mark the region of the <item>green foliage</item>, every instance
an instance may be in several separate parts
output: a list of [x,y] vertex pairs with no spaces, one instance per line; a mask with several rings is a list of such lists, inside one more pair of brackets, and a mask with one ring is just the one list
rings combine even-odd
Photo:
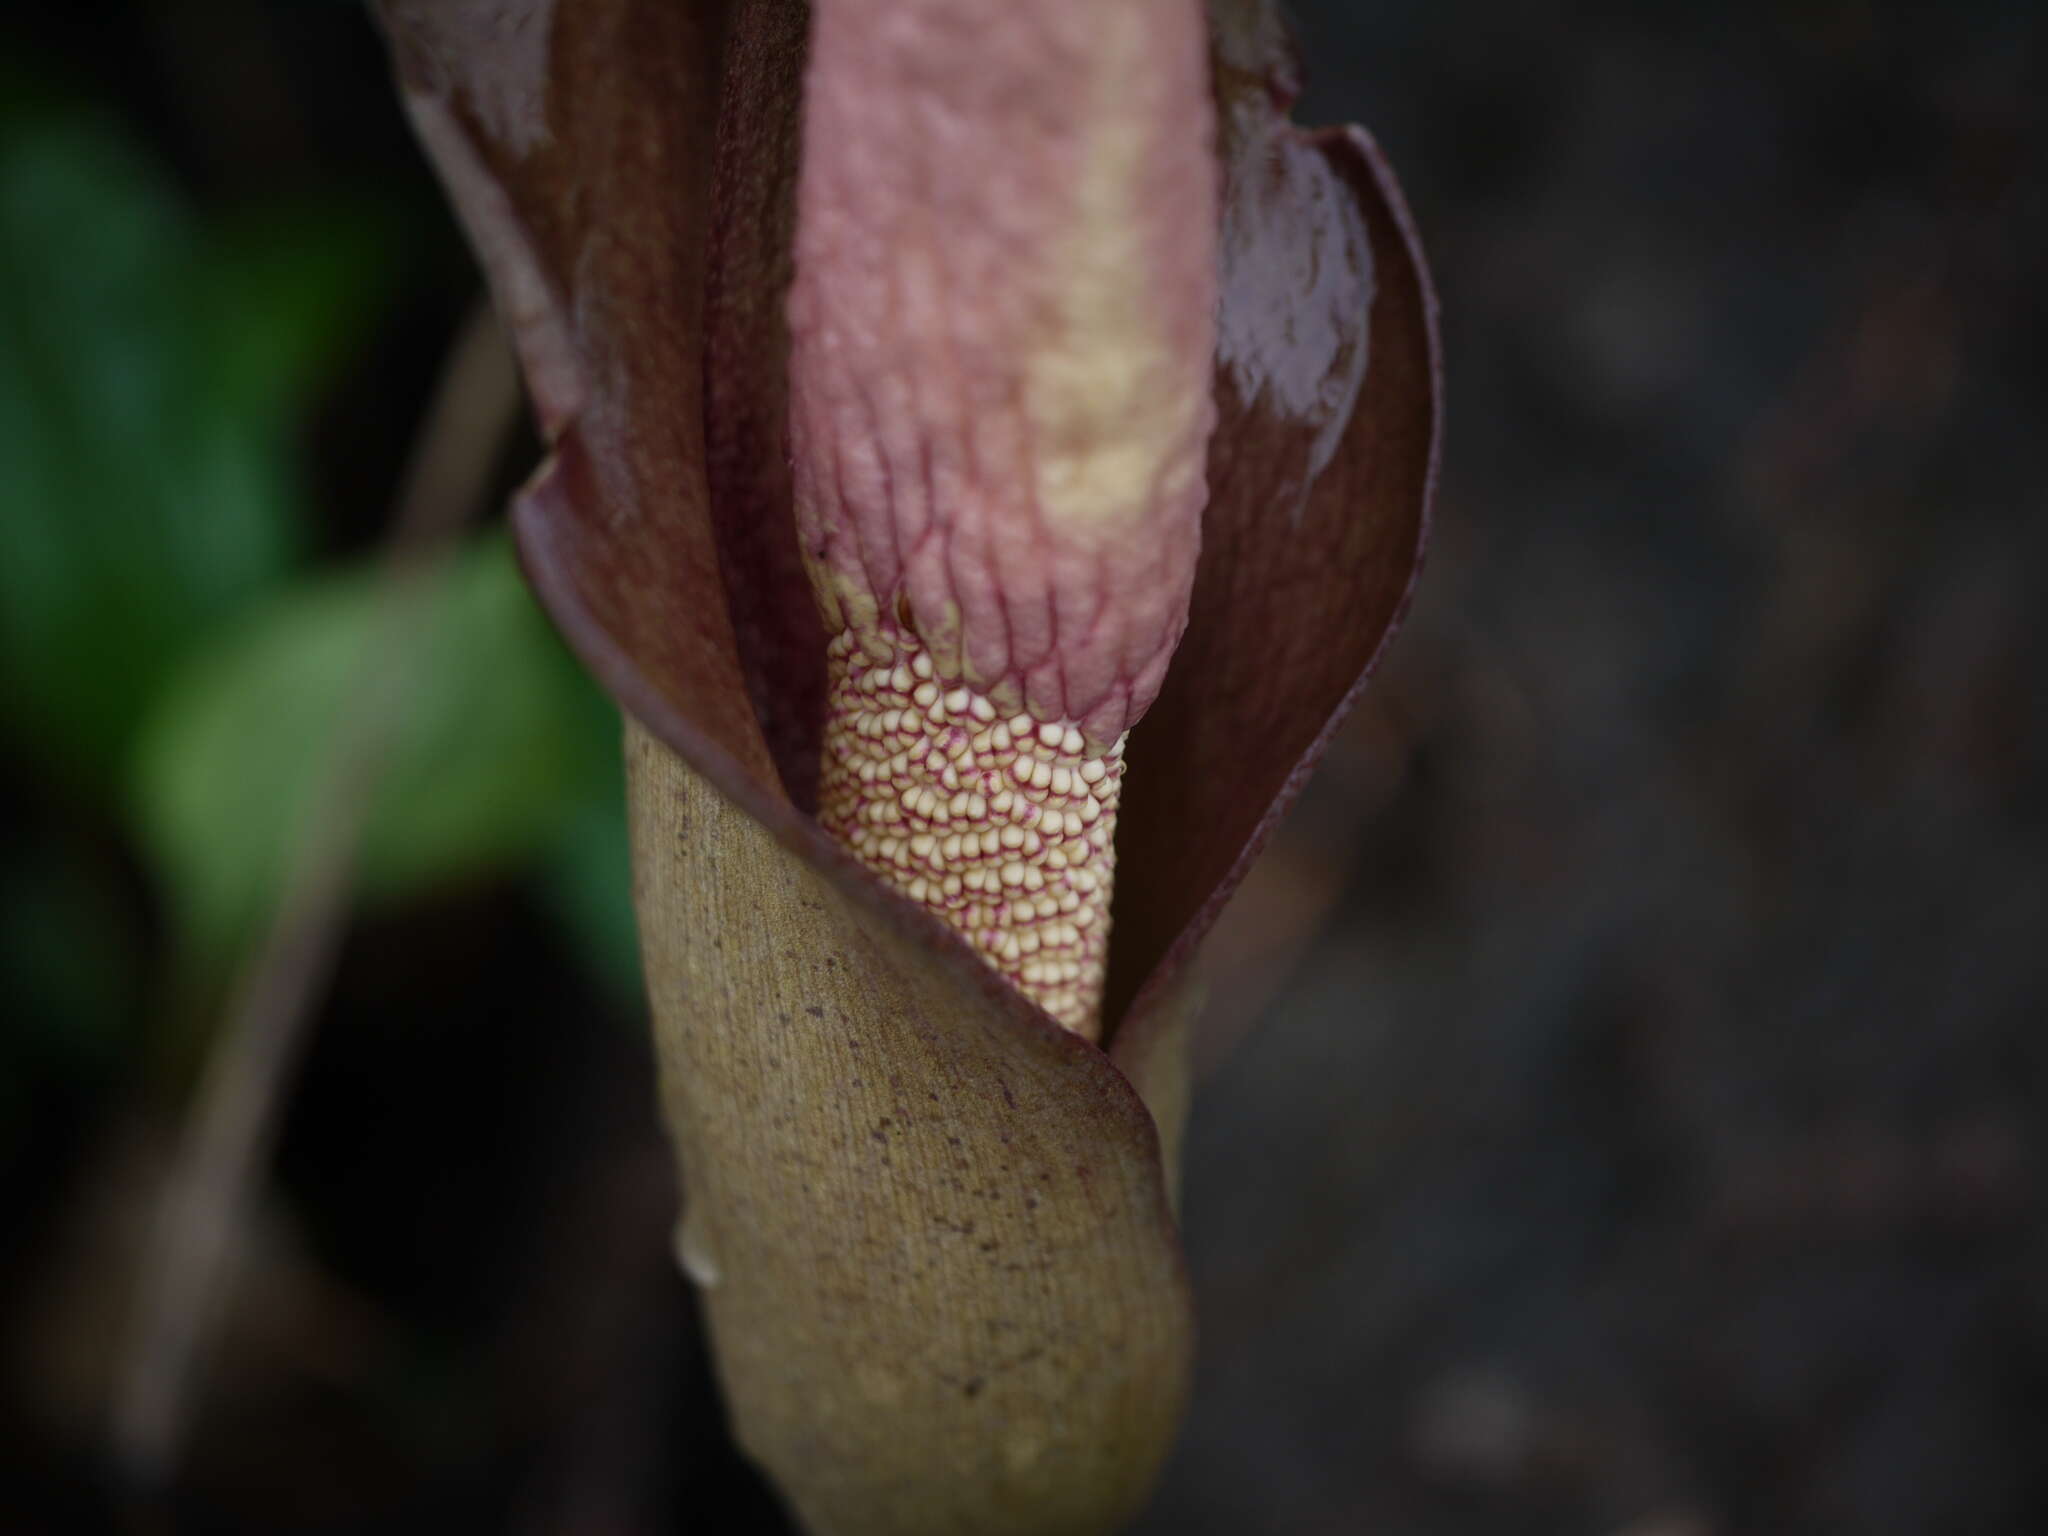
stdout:
[[338,210],[272,210],[219,230],[199,227],[163,175],[116,127],[79,109],[27,103],[21,91],[0,87],[0,682],[9,700],[4,726],[29,752],[91,786],[110,786],[136,721],[167,671],[207,627],[272,588],[292,567],[303,523],[290,439],[316,386],[357,328],[387,264],[374,225]]
[[581,728],[584,687],[533,604],[502,538],[470,547],[447,570],[422,573],[423,588],[400,597],[371,570],[302,583],[211,641],[170,681],[140,740],[133,783],[137,825],[172,895],[188,950],[202,960],[229,952],[271,908],[309,816],[331,810],[330,778],[356,772],[348,742],[370,736],[378,759],[362,833],[360,871],[365,897],[383,900],[551,851],[593,790],[591,737]]
[[0,1032],[0,1124],[11,1120],[9,1100],[29,1073],[17,1069],[17,1055],[33,1055],[71,1070],[101,1066],[117,1051],[120,1020],[133,1003],[128,924],[107,872],[88,858],[69,858],[61,840],[34,828],[18,839],[0,870],[0,977],[6,978],[6,1010],[15,1028]]
[[[332,775],[354,771],[341,746],[354,718],[375,715],[383,742],[357,866],[364,898],[385,902],[434,885],[529,867],[596,971],[629,993],[638,987],[615,712],[566,656],[530,600],[501,537],[475,541],[396,614],[382,573],[309,571],[311,510],[300,482],[299,439],[320,393],[360,339],[395,271],[395,228],[387,216],[327,193],[202,219],[117,122],[24,75],[0,69],[0,735],[53,798],[134,830],[171,913],[179,968],[209,986],[265,922]],[[42,1053],[84,1050],[133,1005],[137,953],[105,911],[88,850],[59,837],[0,879],[0,954],[34,1025],[13,1042]]]
[[593,685],[586,685],[583,737],[591,747],[583,787],[544,866],[546,896],[593,973],[628,1007],[638,1007],[642,992],[636,917],[633,910],[630,844],[624,795],[620,729],[617,711]]

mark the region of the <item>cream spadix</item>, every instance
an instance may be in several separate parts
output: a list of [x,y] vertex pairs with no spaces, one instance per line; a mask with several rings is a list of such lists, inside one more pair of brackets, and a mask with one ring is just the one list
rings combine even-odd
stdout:
[[821,0],[813,16],[790,302],[790,417],[797,530],[830,638],[819,819],[869,867],[957,928],[987,960],[1062,1023],[1091,1036],[1098,1029],[1124,735],[1156,697],[1185,622],[1200,540],[1217,288],[1216,172],[1206,22],[1194,0],[1124,0],[1100,7],[977,0]]

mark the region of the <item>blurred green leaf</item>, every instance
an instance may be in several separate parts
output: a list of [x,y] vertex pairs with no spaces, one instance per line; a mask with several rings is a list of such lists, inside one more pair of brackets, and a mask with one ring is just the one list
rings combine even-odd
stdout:
[[396,241],[390,216],[380,208],[330,194],[314,200],[272,205],[218,221],[209,229],[207,255],[194,272],[194,304],[211,342],[205,358],[209,383],[225,412],[265,426],[282,443],[315,393],[364,334]]
[[367,710],[378,712],[383,759],[364,825],[360,871],[366,897],[387,899],[552,852],[591,791],[595,761],[583,684],[529,597],[504,539],[494,534],[467,550],[399,615],[399,639],[391,642],[393,588],[370,570],[302,584],[208,644],[173,678],[138,744],[133,790],[141,836],[173,899],[190,957],[204,969],[226,958],[268,914],[307,823],[339,761],[337,744]]
[[111,787],[137,721],[166,672],[205,628],[269,589],[290,569],[301,534],[291,435],[312,388],[346,345],[380,279],[385,246],[371,222],[298,210],[260,216],[216,232],[198,226],[161,171],[110,123],[0,84],[0,683],[8,694],[7,727],[44,760],[98,787]]
[[[0,1064],[12,1053],[33,1054],[78,1070],[99,1066],[119,1048],[122,1022],[133,1003],[134,947],[119,903],[99,872],[56,839],[29,836],[0,868],[0,976],[6,976],[8,1029],[0,1030]],[[27,1079],[27,1074],[0,1068],[0,1083]]]
[[611,701],[579,672],[585,723],[577,734],[588,744],[581,792],[543,869],[545,896],[579,950],[588,969],[624,1006],[637,1007],[642,994],[637,924],[632,902],[631,865],[619,713]]
[[116,866],[96,858],[62,819],[40,819],[31,811],[12,827],[5,860],[0,860],[0,978],[4,978],[0,1016],[0,1169],[23,1154],[19,1140],[48,1105],[51,1091],[87,1082],[119,1068],[132,1037],[141,953]]

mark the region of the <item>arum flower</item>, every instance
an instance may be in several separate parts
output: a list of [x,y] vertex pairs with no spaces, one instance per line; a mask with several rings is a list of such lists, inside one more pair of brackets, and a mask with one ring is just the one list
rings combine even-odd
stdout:
[[642,951],[685,1201],[678,1255],[698,1285],[736,1432],[811,1530],[826,1532],[1111,1532],[1139,1507],[1169,1444],[1188,1385],[1193,1315],[1171,1207],[1196,948],[1370,671],[1403,607],[1422,547],[1438,437],[1433,298],[1397,187],[1363,132],[1295,129],[1292,55],[1268,5],[1180,0],[819,0],[813,15],[786,0],[381,0],[411,115],[477,248],[518,347],[550,456],[514,509],[526,570],[564,634],[625,708]]

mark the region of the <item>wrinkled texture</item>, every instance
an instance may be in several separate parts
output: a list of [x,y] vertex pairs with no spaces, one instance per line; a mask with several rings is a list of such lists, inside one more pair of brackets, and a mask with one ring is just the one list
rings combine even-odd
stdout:
[[[797,136],[803,7],[777,0],[685,7],[596,0],[556,29],[546,130],[494,139],[471,101],[503,101],[453,58],[489,54],[516,5],[479,0],[439,5],[431,34],[407,25],[420,0],[387,0],[387,15],[412,117],[448,184],[513,329],[554,458],[514,511],[528,573],[574,647],[621,702],[795,849],[820,849],[804,811],[815,791],[824,642],[787,526],[787,427],[778,386],[788,341],[781,310]],[[1381,262],[1370,371],[1328,466],[1303,497],[1307,466],[1330,437],[1329,412],[1290,349],[1224,361],[1191,626],[1159,704],[1131,742],[1133,773],[1162,787],[1131,798],[1123,844],[1146,870],[1119,890],[1110,1007],[1111,1027],[1144,986],[1147,1012],[1160,1006],[1398,619],[1418,561],[1437,454],[1435,303],[1393,177],[1360,129],[1305,132],[1284,123],[1296,72],[1269,6],[1213,5],[1221,154],[1236,189],[1264,162],[1290,174],[1264,191],[1276,219],[1289,214],[1283,180],[1297,180],[1294,245],[1315,250],[1361,215]],[[1221,335],[1247,334],[1233,314],[1248,305],[1326,356],[1331,281],[1244,262],[1247,246],[1226,244]],[[1245,192],[1226,191],[1226,231]],[[1306,420],[1286,402],[1316,401]]]
[[[797,108],[799,9],[767,0],[724,7],[595,0],[555,16],[544,91],[485,81],[509,16],[547,11],[465,0],[419,30],[404,3],[386,9],[413,119],[453,195],[513,328],[553,453],[514,513],[528,574],[574,648],[666,752],[636,748],[637,890],[675,1130],[700,1209],[723,1211],[715,1268],[712,1330],[738,1433],[819,1531],[887,1530],[913,1471],[940,1530],[1000,1529],[1006,1481],[989,1479],[985,1443],[955,1460],[839,1460],[856,1441],[817,1437],[801,1339],[859,1377],[861,1362],[924,1362],[917,1389],[872,1391],[845,1432],[914,1446],[955,1431],[982,1338],[1021,1314],[1073,1346],[1022,1372],[1004,1426],[1133,1409],[1114,1459],[1063,1463],[1098,1499],[1031,1529],[1111,1529],[1178,1413],[1190,1325],[1166,1194],[1186,1100],[1184,964],[1278,814],[1397,617],[1419,550],[1435,450],[1433,306],[1392,181],[1362,135],[1301,136],[1279,124],[1287,92],[1270,53],[1220,55],[1226,194],[1276,145],[1291,174],[1265,188],[1277,218],[1294,198],[1299,242],[1354,266],[1357,304],[1371,296],[1371,364],[1341,437],[1335,420],[1356,368],[1350,346],[1311,343],[1344,379],[1317,389],[1303,353],[1230,352],[1208,467],[1213,492],[1186,642],[1154,713],[1132,736],[1131,809],[1156,796],[1159,810],[1133,825],[1116,913],[1112,1002],[1138,997],[1101,1052],[1061,1030],[978,963],[958,937],[862,873],[810,820],[824,654],[800,579],[783,471],[781,275]],[[1041,1233],[1117,1228],[991,1271],[914,1237],[905,1212],[933,1212],[955,1156],[978,1175],[1002,1167],[1020,1136],[1049,1171]],[[892,1151],[887,1177],[807,1180],[856,1130],[874,1146],[870,1081],[956,1116],[959,1150],[914,1135]],[[1250,302],[1285,330],[1321,330],[1344,293],[1262,259],[1233,266],[1226,250],[1223,334],[1246,337],[1229,308]],[[917,1311],[856,1312],[790,1262],[797,1241],[865,1252],[867,1292],[922,1296]],[[747,890],[774,891],[785,922],[824,925],[848,974],[784,1023],[779,1000],[823,985],[799,945],[750,920]],[[731,1069],[722,1093],[746,1095],[755,1072],[787,1073],[777,1156],[761,1157],[758,1125],[688,1087]],[[1017,1060],[1032,1062],[1031,1092],[1001,1114],[969,1102]],[[863,1018],[875,1044],[856,1097],[833,1025]],[[1104,1339],[1096,1318],[1128,1301],[1145,1338]],[[1140,1386],[1085,1366],[1136,1360]],[[727,929],[685,933],[688,912],[716,913]],[[927,1391],[942,1362],[960,1398]]]
[[817,8],[805,92],[790,314],[789,407],[796,531],[831,638],[818,819],[871,872],[947,923],[1039,1008],[1090,1039],[1099,1038],[1123,738],[1154,700],[1183,627],[1198,549],[1215,341],[1218,219],[1206,31],[1190,0],[1134,0],[1102,11],[973,0],[834,0]]
[[1098,754],[1139,719],[1156,694],[1184,622],[1199,538],[1216,302],[1216,195],[1204,31],[1191,0],[1131,0],[1106,8],[980,0],[836,0],[818,7],[807,87],[791,313],[790,400],[797,528],[831,627],[848,629],[878,660],[896,622],[912,630],[945,679],[988,694],[998,711],[1081,728]]

